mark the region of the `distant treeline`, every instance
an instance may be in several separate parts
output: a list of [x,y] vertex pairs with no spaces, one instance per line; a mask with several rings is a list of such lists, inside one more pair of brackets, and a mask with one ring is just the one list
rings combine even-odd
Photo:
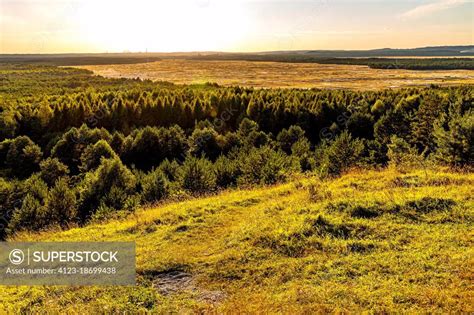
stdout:
[[92,65],[124,64],[129,64],[153,62],[161,60],[161,58],[156,56],[144,54],[99,54],[85,55],[79,54],[47,55],[49,54],[42,55],[0,55],[0,64],[26,64],[49,65],[53,66]]
[[72,223],[80,224],[125,210],[130,212],[142,203],[156,202],[165,198],[209,193],[229,187],[271,184],[282,181],[291,173],[309,171],[324,176],[338,175],[352,167],[380,167],[391,163],[400,164],[433,161],[454,167],[472,167],[474,163],[474,86],[416,88],[396,90],[367,91],[280,89],[258,89],[235,87],[222,87],[212,84],[185,86],[130,79],[107,79],[83,70],[30,65],[12,66],[3,65],[0,69],[0,236],[26,229],[40,229],[53,225],[65,227]]
[[395,69],[418,70],[474,70],[474,58],[383,58],[343,58],[315,57],[311,55],[301,54],[283,54],[218,54],[195,56],[188,58],[195,60],[237,60],[269,62],[309,63],[328,64],[361,65],[368,66],[375,69]]
[[[440,46],[438,47],[426,47],[410,49],[395,49],[353,50],[318,50],[296,51],[280,51],[256,53],[215,53],[211,52],[167,53],[112,53],[76,54],[0,54],[0,65],[10,63],[53,65],[60,66],[85,65],[125,64],[144,63],[158,61],[164,59],[226,60],[266,61],[304,63],[364,65],[372,68],[383,69],[439,70],[450,70],[461,69],[470,70],[474,69],[474,58],[467,58],[474,55],[474,46]],[[455,58],[429,58],[431,57],[457,57]]]

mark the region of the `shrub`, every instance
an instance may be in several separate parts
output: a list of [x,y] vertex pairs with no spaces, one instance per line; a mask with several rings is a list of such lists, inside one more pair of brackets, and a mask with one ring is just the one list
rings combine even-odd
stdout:
[[52,150],[52,156],[58,158],[62,163],[66,164],[73,173],[77,173],[80,162],[80,158],[85,148],[89,145],[96,143],[100,140],[110,141],[111,136],[106,129],[91,129],[84,124],[79,129],[75,128],[72,128],[64,134],[54,146]]
[[124,150],[123,154],[125,161],[129,164],[133,164],[138,168],[144,170],[149,170],[158,165],[165,159],[172,159],[184,157],[187,147],[187,141],[183,130],[177,126],[169,128],[163,128],[147,127],[137,132],[132,140],[126,140],[124,144]]
[[251,149],[249,152],[241,151],[239,159],[239,167],[242,173],[238,180],[239,185],[268,184],[273,184],[284,180],[289,172],[297,168],[294,163],[294,161],[281,151],[276,151],[265,145],[264,147]]
[[165,159],[160,165],[158,169],[161,170],[168,180],[169,181],[175,181],[178,179],[178,175],[180,166],[174,159],[171,163],[168,159]]
[[364,145],[361,139],[352,139],[352,136],[345,130],[328,145],[323,145],[322,156],[323,161],[321,164],[323,168],[323,173],[326,172],[331,175],[338,175],[355,165],[359,160],[364,149]]
[[26,136],[21,136],[16,138],[9,143],[9,147],[6,156],[5,163],[7,167],[11,169],[11,173],[15,176],[22,178],[30,176],[31,174],[39,169],[39,162],[41,161],[42,155],[41,148],[37,145],[29,138]]
[[436,156],[440,162],[453,166],[470,166],[474,165],[474,111],[470,110],[463,115],[454,115],[447,124],[447,130],[444,126],[444,119],[442,119],[435,124],[435,130],[434,132],[438,149]]
[[242,139],[246,138],[250,133],[254,131],[258,131],[259,127],[257,123],[254,121],[247,118],[244,118],[239,125],[238,132],[237,131],[238,134],[241,138]]
[[125,139],[122,133],[118,132],[114,132],[109,144],[114,151],[115,152],[119,155],[123,154],[122,153]]
[[0,141],[1,141],[7,138],[12,138],[15,134],[18,127],[18,124],[15,115],[15,111],[11,110],[3,110],[0,114]]
[[81,162],[79,168],[82,172],[86,172],[90,170],[96,169],[100,164],[102,158],[109,159],[118,158],[117,154],[114,151],[110,146],[105,140],[99,140],[97,143],[87,146],[80,158]]
[[9,223],[8,230],[9,234],[12,234],[18,231],[28,229],[33,230],[37,230],[45,225],[44,219],[45,207],[40,201],[31,194],[27,194],[22,203],[21,208],[14,210],[13,215]]
[[412,168],[421,166],[423,163],[423,157],[417,153],[417,149],[412,147],[404,140],[400,138],[395,135],[392,135],[391,142],[388,146],[388,151],[387,156],[389,160],[389,164],[399,170],[406,170]]
[[69,188],[66,178],[62,178],[57,180],[54,186],[49,193],[46,203],[46,218],[48,222],[52,223],[56,223],[62,226],[66,226],[68,222],[72,221],[76,218],[77,214],[77,203],[76,196],[73,190]]
[[6,235],[7,228],[13,214],[15,208],[21,207],[22,201],[24,198],[23,188],[21,182],[17,181],[7,181],[0,178],[0,240],[3,240]]
[[223,137],[222,152],[223,154],[227,154],[233,150],[234,148],[238,148],[242,145],[240,137],[235,133],[231,132],[229,132]]
[[81,185],[81,193],[79,215],[82,220],[88,219],[96,211],[99,206],[108,207],[117,210],[124,209],[128,198],[134,196],[136,184],[136,179],[132,172],[117,158],[113,159],[102,159],[101,164],[96,171],[87,173]]
[[12,204],[14,208],[11,218],[8,225],[8,233],[11,234],[17,231],[29,229],[30,230],[37,230],[49,224],[45,218],[46,209],[45,206],[45,202],[48,197],[48,188],[45,182],[40,179],[38,175],[34,175],[23,182],[21,193],[18,196],[20,202],[16,202]]
[[151,172],[143,178],[141,185],[142,185],[142,200],[146,202],[155,202],[160,200],[166,197],[169,193],[169,185],[168,181],[166,177],[161,170],[156,170]]
[[235,186],[237,183],[237,179],[240,175],[240,170],[236,161],[224,156],[220,156],[214,164],[214,167],[216,175],[216,185],[223,188],[231,186]]
[[376,114],[381,114],[385,111],[386,107],[386,106],[382,100],[378,99],[371,108],[371,113]]
[[298,160],[300,167],[302,171],[306,171],[313,170],[315,166],[314,154],[311,150],[311,144],[307,138],[303,137],[293,144],[291,148],[291,152],[292,156]]
[[180,169],[179,176],[179,180],[182,187],[183,188],[188,191],[195,194],[208,192],[213,191],[216,187],[216,176],[213,167],[212,163],[208,160],[204,158],[199,158],[188,156],[185,160],[183,164]]
[[291,152],[292,146],[298,141],[304,137],[305,133],[300,126],[292,126],[287,130],[288,129],[283,129],[277,136],[277,143],[281,150],[282,149],[285,153],[290,154]]
[[192,134],[189,140],[189,149],[191,154],[198,157],[204,155],[211,160],[215,160],[221,153],[221,149],[219,145],[218,140],[219,135],[214,129],[208,128],[202,129],[195,129]]
[[271,136],[262,131],[252,131],[247,137],[244,141],[244,143],[247,147],[252,148],[259,148],[270,144],[271,140]]
[[59,159],[55,158],[50,158],[43,160],[40,164],[40,178],[50,187],[54,185],[54,184],[59,178],[67,176],[69,174],[69,170],[67,166],[59,161]]

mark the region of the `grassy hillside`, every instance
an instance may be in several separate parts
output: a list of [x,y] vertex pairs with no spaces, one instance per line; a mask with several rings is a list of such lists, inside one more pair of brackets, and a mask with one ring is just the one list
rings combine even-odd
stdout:
[[137,287],[3,287],[0,291],[0,312],[35,311],[87,312],[102,311],[160,311],[279,312],[290,313],[338,311],[356,311],[473,312],[473,247],[474,200],[471,196],[474,183],[474,175],[447,172],[419,171],[406,174],[387,170],[354,172],[340,178],[323,182],[313,177],[300,177],[287,184],[252,190],[236,190],[205,198],[161,205],[150,209],[143,209],[128,218],[66,231],[19,235],[13,240],[84,241],[137,241]]

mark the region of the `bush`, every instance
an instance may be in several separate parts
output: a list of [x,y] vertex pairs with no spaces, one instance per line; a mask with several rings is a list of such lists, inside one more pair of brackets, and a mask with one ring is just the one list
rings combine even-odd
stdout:
[[447,130],[443,125],[445,120],[441,120],[436,123],[434,132],[438,149],[436,156],[440,162],[453,166],[470,166],[474,165],[474,111],[470,110],[463,115],[455,115],[447,124]]
[[135,193],[136,183],[136,179],[132,172],[117,158],[113,159],[102,159],[101,164],[96,171],[87,173],[81,185],[81,193],[79,213],[81,220],[87,220],[96,211],[99,206],[111,208],[115,210],[120,210],[125,209],[129,198],[133,197]]
[[122,153],[125,139],[122,133],[118,132],[114,132],[109,144],[114,151],[115,152],[119,155],[123,154]]
[[21,182],[17,181],[7,181],[0,178],[0,240],[4,239],[6,235],[7,228],[12,216],[15,209],[21,207],[22,201],[24,199],[23,186]]
[[54,185],[54,184],[59,178],[67,176],[69,174],[69,170],[67,166],[59,161],[59,159],[55,158],[50,158],[43,160],[40,164],[40,178],[50,187]]
[[273,184],[284,180],[290,171],[297,169],[293,159],[290,159],[287,155],[280,151],[276,151],[265,145],[264,147],[251,149],[249,152],[243,151],[240,153],[239,160],[239,167],[242,173],[238,180],[239,185],[268,184]]
[[114,151],[110,146],[105,140],[99,140],[97,143],[87,146],[80,158],[81,162],[79,168],[81,172],[86,172],[90,170],[96,169],[100,164],[102,158],[111,159],[118,158],[117,154]]
[[208,160],[204,158],[199,158],[188,156],[185,160],[183,164],[180,169],[179,176],[179,180],[182,188],[194,194],[204,193],[213,191],[216,187],[216,176],[213,167],[212,163]]
[[254,131],[258,131],[259,127],[257,123],[254,121],[247,118],[244,118],[239,125],[238,132],[237,131],[238,134],[241,138],[242,139],[246,138],[250,133]]
[[214,129],[208,128],[202,129],[195,129],[192,134],[189,140],[189,149],[191,154],[198,157],[204,155],[211,160],[215,160],[221,153],[221,149],[219,145],[218,139],[219,135]]
[[27,194],[22,203],[21,208],[14,210],[13,215],[9,223],[8,229],[8,233],[12,234],[19,231],[28,229],[31,230],[37,230],[44,226],[45,224],[44,218],[45,208],[41,201],[36,198],[31,194]]
[[11,110],[3,110],[0,114],[0,141],[1,141],[7,138],[12,138],[15,134],[18,127],[18,124],[15,116],[15,112]]
[[392,135],[391,142],[388,146],[388,151],[387,156],[389,160],[389,165],[403,171],[423,165],[423,157],[417,153],[417,149],[411,146],[404,140],[400,138],[395,135]]
[[294,158],[298,160],[301,171],[306,171],[313,170],[315,167],[314,153],[311,150],[311,144],[307,138],[303,137],[293,144],[291,148],[291,153]]
[[66,178],[62,178],[57,180],[54,186],[49,193],[46,203],[46,215],[48,222],[52,223],[56,223],[64,227],[65,226],[76,218],[77,214],[77,203],[76,196],[73,190],[69,188]]
[[216,183],[218,187],[224,188],[237,185],[237,179],[241,173],[238,164],[235,160],[232,160],[224,156],[220,156],[214,164],[214,167],[216,175]]
[[169,193],[169,185],[168,181],[166,177],[161,170],[155,170],[143,178],[141,185],[142,185],[142,200],[146,202],[155,202],[160,200],[166,197]]
[[361,139],[352,139],[351,134],[346,131],[344,131],[329,144],[323,145],[322,154],[322,158],[323,160],[321,164],[323,173],[327,173],[331,175],[338,175],[355,165],[359,160],[364,149],[364,145]]
[[305,132],[298,126],[292,126],[287,130],[288,129],[283,129],[277,136],[277,143],[280,149],[284,151],[285,153],[290,154],[292,146],[298,141],[304,137]]
[[168,180],[169,181],[174,181],[178,180],[178,175],[180,166],[174,159],[171,163],[168,159],[165,159],[160,165],[158,169],[161,170]]
[[20,136],[9,142],[8,150],[6,156],[5,163],[8,168],[10,168],[12,175],[22,178],[28,177],[39,169],[39,163],[42,157],[42,152],[40,147],[34,143],[31,139],[26,136]]
[[8,227],[8,233],[11,234],[20,230],[37,230],[46,226],[49,224],[46,218],[46,212],[45,203],[48,197],[48,188],[45,182],[40,179],[38,175],[34,175],[27,179],[22,185],[21,193],[17,196],[21,202],[16,202],[12,205],[14,208]]
[[80,129],[72,128],[64,134],[54,146],[52,150],[52,156],[57,157],[60,161],[68,166],[71,172],[75,173],[78,171],[78,167],[80,163],[80,158],[85,148],[89,145],[96,143],[100,140],[110,141],[111,136],[106,129],[91,129],[86,125],[82,125]]
[[[183,130],[177,126],[169,128],[163,128],[147,127],[137,132],[133,140],[126,140],[124,144],[124,153],[123,151],[124,160],[129,164],[133,164],[138,168],[144,170],[149,170],[158,165],[165,159],[172,159],[184,157],[187,147],[187,141]],[[132,141],[129,143],[126,141]]]

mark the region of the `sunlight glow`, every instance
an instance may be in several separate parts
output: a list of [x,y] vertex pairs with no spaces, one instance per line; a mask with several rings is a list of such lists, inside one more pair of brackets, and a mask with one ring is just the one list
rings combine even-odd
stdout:
[[77,15],[81,36],[92,45],[104,50],[119,51],[192,51],[205,50],[236,49],[241,41],[244,40],[250,28],[250,21],[241,3],[237,2],[231,3],[201,0],[159,1],[154,2],[139,0],[132,3],[123,1],[112,1],[88,2],[80,7]]

